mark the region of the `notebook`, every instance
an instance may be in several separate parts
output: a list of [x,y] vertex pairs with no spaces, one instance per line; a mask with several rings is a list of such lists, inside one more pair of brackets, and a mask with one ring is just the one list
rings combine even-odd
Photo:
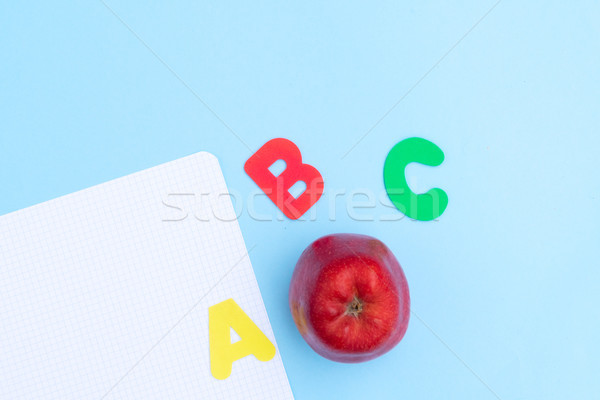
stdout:
[[0,217],[0,399],[246,399],[285,400],[293,397],[252,268],[246,248],[218,161],[212,154],[202,152]]

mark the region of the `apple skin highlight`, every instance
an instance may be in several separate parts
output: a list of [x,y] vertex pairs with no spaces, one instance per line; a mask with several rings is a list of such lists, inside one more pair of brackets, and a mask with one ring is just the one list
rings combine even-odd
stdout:
[[407,281],[400,265],[388,247],[379,240],[369,236],[354,234],[332,234],[318,239],[306,248],[298,260],[292,277],[289,294],[289,303],[293,318],[300,333],[313,350],[324,357],[337,362],[356,363],[371,360],[391,350],[403,337],[407,329],[410,315],[410,299]]

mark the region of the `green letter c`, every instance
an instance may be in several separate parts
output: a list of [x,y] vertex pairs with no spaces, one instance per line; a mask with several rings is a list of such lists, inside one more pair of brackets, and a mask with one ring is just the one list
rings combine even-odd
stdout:
[[401,141],[392,148],[385,161],[384,168],[384,182],[388,196],[392,202],[399,210],[412,219],[423,221],[428,221],[438,218],[446,209],[448,202],[448,196],[442,189],[436,188],[430,190],[424,194],[415,194],[408,186],[405,176],[405,169],[408,164],[415,162],[430,166],[438,166],[444,161],[444,153],[437,145],[425,139],[414,137]]

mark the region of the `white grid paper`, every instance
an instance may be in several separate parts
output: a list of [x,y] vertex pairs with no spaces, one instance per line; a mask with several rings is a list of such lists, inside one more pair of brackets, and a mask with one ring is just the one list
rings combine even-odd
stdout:
[[[208,338],[208,307],[232,297],[274,344],[274,338],[230,199],[213,195],[228,192],[216,157],[202,152],[0,217],[0,399],[102,399],[188,399],[247,399],[284,400],[293,398],[279,353],[271,361],[261,362],[250,356],[235,362],[231,376],[222,382],[210,374]],[[178,196],[175,202],[171,193],[191,193],[195,195]],[[179,209],[165,206],[176,202]],[[175,325],[190,310],[189,315]],[[141,359],[136,367],[126,374]],[[221,279],[220,283],[207,293]]]

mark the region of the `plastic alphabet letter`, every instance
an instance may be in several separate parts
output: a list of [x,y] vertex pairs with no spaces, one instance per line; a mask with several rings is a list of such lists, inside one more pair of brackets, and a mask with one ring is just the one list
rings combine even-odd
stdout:
[[446,209],[448,202],[448,196],[442,189],[434,188],[423,194],[415,194],[408,186],[405,175],[405,169],[408,164],[415,162],[430,166],[438,166],[444,161],[444,153],[437,145],[425,139],[414,137],[401,141],[392,148],[385,161],[384,168],[384,181],[387,193],[391,201],[399,210],[412,219],[423,221],[428,221],[438,218]]
[[[273,344],[232,298],[209,307],[209,342],[211,373],[217,379],[224,380],[231,375],[233,362],[252,354],[260,361],[269,361],[275,356],[276,350]],[[231,344],[231,328],[235,331],[241,339]]]
[[[324,191],[324,181],[318,170],[311,165],[302,163],[301,153],[297,146],[289,140],[282,138],[277,138],[269,141],[265,144],[246,161],[244,168],[246,172],[250,177],[288,218],[295,220],[299,218],[318,201]],[[289,193],[289,189],[301,180],[306,184],[306,190],[296,198]],[[273,175],[268,168],[279,160],[283,160],[286,164],[285,170],[277,176]]]

